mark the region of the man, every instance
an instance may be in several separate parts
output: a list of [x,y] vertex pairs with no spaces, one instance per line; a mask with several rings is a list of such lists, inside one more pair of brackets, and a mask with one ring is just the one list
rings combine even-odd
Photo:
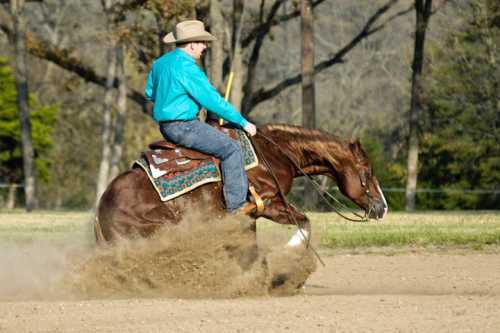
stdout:
[[197,115],[202,107],[224,119],[242,128],[251,136],[256,135],[256,127],[236,111],[234,107],[223,99],[213,86],[209,82],[207,76],[196,63],[201,57],[207,47],[207,43],[217,39],[206,31],[202,22],[197,20],[189,20],[177,24],[174,31],[165,36],[163,40],[166,44],[176,43],[176,49],[162,56],[155,61],[148,77],[145,91],[146,97],[154,103],[153,117],[159,124],[160,130],[165,139],[175,143],[204,153],[213,155],[221,160],[221,166],[224,184],[223,190],[226,203],[226,210],[231,213],[242,212],[248,212],[249,205],[246,201],[248,182],[244,167],[241,148],[238,143],[225,134],[198,120]]

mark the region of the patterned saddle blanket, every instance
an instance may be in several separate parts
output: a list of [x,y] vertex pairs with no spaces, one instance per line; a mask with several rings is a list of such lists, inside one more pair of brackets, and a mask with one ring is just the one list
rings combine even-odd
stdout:
[[[145,171],[162,201],[167,201],[177,197],[207,183],[221,181],[220,162],[217,158],[203,153],[179,146],[163,140],[155,142],[149,145],[149,150],[143,153],[140,159],[133,162],[132,167],[140,167]],[[245,169],[248,170],[258,165],[258,159],[250,140],[242,130],[236,129],[229,129],[223,128],[222,131],[225,132],[232,138],[239,142],[242,147]]]

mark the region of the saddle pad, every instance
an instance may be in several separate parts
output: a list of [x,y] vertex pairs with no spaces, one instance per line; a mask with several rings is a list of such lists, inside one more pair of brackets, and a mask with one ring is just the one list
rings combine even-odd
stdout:
[[236,136],[236,140],[240,143],[242,149],[243,157],[245,168],[245,170],[249,170],[258,165],[258,159],[253,146],[250,140],[243,130],[235,129]]
[[[192,170],[169,173],[159,177],[154,177],[150,167],[146,159],[142,158],[135,161],[132,166],[139,166],[145,171],[160,197],[161,201],[167,201],[177,197],[207,183],[214,182],[222,181],[221,173],[216,163],[210,159],[201,162],[197,168]],[[242,130],[235,130],[235,135],[233,135],[240,144],[242,149],[245,170],[248,170],[258,165],[258,159],[252,144],[250,140]]]
[[195,169],[187,171],[168,174],[154,179],[146,159],[142,158],[134,162],[133,166],[139,166],[145,171],[154,187],[158,193],[162,201],[167,201],[179,196],[207,183],[221,181],[221,174],[215,162],[208,160],[203,162]]

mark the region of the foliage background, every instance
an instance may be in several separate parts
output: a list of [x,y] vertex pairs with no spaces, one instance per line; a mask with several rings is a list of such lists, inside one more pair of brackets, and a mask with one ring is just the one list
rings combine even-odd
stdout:
[[[23,167],[22,160],[21,137],[20,125],[16,102],[16,94],[15,79],[6,59],[0,57],[0,110],[3,110],[0,114],[0,178],[6,179],[10,182],[18,183],[22,182],[22,171]],[[53,164],[50,158],[50,154],[54,145],[53,138],[53,130],[56,122],[58,110],[57,105],[41,105],[36,95],[31,95],[30,98],[32,128],[32,132],[36,161],[36,169],[39,176],[39,180],[44,184],[49,184],[51,179],[50,175]]]

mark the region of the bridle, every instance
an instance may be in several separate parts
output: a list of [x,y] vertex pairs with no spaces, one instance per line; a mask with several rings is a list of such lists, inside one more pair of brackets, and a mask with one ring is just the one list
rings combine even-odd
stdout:
[[[367,172],[364,172],[359,175],[361,185],[364,190],[364,194],[367,196],[368,200],[368,209],[365,213],[364,218],[368,218],[368,217],[373,209],[373,205],[371,203],[375,200],[369,189],[368,184],[368,178],[372,176],[372,172],[370,171],[367,176]],[[377,216],[376,219],[378,219]]]
[[[307,174],[305,172],[292,157],[288,155],[285,151],[281,150],[281,151],[300,172],[313,186],[316,191],[327,205],[336,213],[343,218],[352,222],[360,222],[364,223],[369,221],[368,217],[373,209],[373,205],[370,204],[373,198],[368,187],[366,174],[360,175],[360,181],[365,193],[368,198],[368,210],[365,210],[364,215],[360,215],[355,211],[348,207],[339,200],[329,193],[321,189],[321,186],[316,182]],[[266,159],[261,154],[260,159],[264,161],[269,172],[273,178],[284,201],[288,209],[289,204],[279,185],[278,180]],[[280,148],[278,144],[272,139],[263,134],[259,131],[257,134],[270,143]],[[357,219],[348,217],[341,212],[341,209],[346,210],[357,217]],[[333,204],[327,199],[330,198],[335,203]],[[253,147],[256,147],[255,143]]]

